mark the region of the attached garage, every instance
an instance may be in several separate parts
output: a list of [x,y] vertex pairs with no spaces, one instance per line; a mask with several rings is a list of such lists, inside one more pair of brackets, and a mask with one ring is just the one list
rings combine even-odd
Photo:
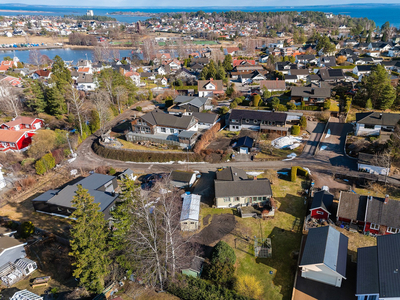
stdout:
[[247,147],[240,147],[239,152],[241,154],[248,154],[248,150],[249,151]]
[[247,136],[242,136],[244,137],[239,138],[232,146],[234,150],[241,154],[246,154],[250,153],[251,149],[253,146],[253,139]]

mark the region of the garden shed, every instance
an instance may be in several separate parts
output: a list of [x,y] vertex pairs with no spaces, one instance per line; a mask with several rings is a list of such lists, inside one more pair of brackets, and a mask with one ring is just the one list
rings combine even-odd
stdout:
[[200,204],[201,197],[200,195],[192,194],[188,194],[184,197],[183,201],[180,222],[182,231],[193,231],[198,230],[199,226],[199,222]]

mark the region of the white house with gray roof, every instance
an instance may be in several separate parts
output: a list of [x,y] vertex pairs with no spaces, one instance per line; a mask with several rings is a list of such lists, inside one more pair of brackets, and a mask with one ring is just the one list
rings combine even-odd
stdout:
[[331,226],[323,226],[325,227],[310,228],[307,237],[300,264],[301,272],[302,277],[338,287],[340,287],[343,279],[346,279],[347,253],[348,241],[348,237],[347,237]]
[[356,113],[356,126],[355,135],[358,136],[381,135],[381,131],[392,132],[397,124],[400,120],[400,114],[389,113],[375,112],[369,112],[365,113]]

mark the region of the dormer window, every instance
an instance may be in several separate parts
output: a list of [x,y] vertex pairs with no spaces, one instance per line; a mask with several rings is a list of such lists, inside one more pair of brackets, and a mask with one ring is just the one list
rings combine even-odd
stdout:
[[395,234],[400,232],[400,229],[391,227],[388,227],[387,230],[388,233],[392,233]]
[[380,226],[380,225],[372,223],[370,225],[370,229],[375,230],[379,230]]

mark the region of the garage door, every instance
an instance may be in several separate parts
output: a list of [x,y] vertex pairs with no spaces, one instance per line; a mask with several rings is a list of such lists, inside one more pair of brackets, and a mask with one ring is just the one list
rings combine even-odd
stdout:
[[240,149],[239,153],[242,154],[248,154],[248,148],[244,147],[240,147]]
[[337,277],[333,276],[330,276],[321,272],[314,272],[309,270],[305,272],[302,272],[302,277],[310,279],[321,282],[335,286],[336,286],[337,282]]

